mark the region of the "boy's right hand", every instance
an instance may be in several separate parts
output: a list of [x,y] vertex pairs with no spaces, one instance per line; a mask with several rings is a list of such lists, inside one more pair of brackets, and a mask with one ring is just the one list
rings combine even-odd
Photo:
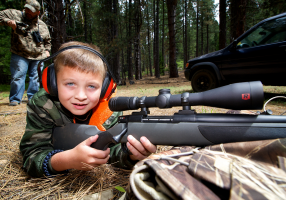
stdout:
[[110,151],[109,147],[108,149],[104,151],[95,149],[89,146],[93,143],[98,139],[97,135],[89,138],[82,142],[72,149],[62,152],[55,154],[51,159],[51,164],[54,170],[59,171],[63,171],[67,169],[89,170],[102,164],[103,164],[107,163],[110,156]]

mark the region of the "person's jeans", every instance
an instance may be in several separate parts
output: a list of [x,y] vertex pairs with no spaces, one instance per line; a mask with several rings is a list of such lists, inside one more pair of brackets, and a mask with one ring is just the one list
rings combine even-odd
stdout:
[[38,91],[39,87],[37,68],[37,66],[39,62],[39,60],[30,60],[12,53],[11,58],[10,64],[11,80],[11,86],[9,100],[11,102],[16,102],[21,103],[22,99],[25,89],[25,80],[27,71],[28,71],[29,81],[29,85],[27,91],[28,100],[30,100],[34,94]]

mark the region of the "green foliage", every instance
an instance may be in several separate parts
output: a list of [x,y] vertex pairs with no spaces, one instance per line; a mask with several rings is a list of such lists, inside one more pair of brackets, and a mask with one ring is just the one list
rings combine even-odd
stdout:
[[277,94],[281,94],[285,95],[286,93],[286,86],[263,86],[264,92]]
[[201,113],[213,113],[213,109],[204,107],[203,105],[202,108]]
[[115,190],[116,189],[121,192],[126,192],[124,188],[120,186],[115,186]]
[[8,85],[0,84],[0,92],[9,91],[10,91],[10,85]]
[[[10,90],[10,85],[6,84],[0,84],[0,92],[9,92]],[[27,89],[29,84],[30,83],[25,83],[25,88]]]
[[181,59],[177,59],[177,61],[176,61],[178,69],[182,70],[182,69],[186,68],[184,66],[184,61]]
[[159,66],[160,74],[163,75],[165,74],[165,70],[164,61],[161,53],[160,52],[159,61]]
[[7,84],[9,84],[9,78],[11,74],[10,71],[10,62],[11,52],[9,51],[10,47],[10,27],[6,27],[0,26],[0,39],[1,37],[0,44],[0,83]]
[[[10,74],[11,76],[10,69],[10,62],[11,52],[9,51],[10,47],[11,35],[11,28],[6,26],[0,26],[0,39],[1,37],[0,44],[0,84],[9,84],[10,80]],[[25,3],[25,1],[23,0],[16,1],[12,0],[8,0],[4,1],[0,1],[0,10],[8,9],[11,8],[15,9],[22,10]]]
[[3,98],[9,97],[9,92],[0,92],[0,96],[1,100]]
[[0,98],[4,98],[9,97],[10,85],[6,85],[0,84]]

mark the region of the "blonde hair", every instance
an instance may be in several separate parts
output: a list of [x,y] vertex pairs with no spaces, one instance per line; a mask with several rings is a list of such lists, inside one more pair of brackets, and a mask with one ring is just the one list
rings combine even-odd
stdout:
[[[103,81],[106,74],[106,68],[104,63],[101,58],[94,53],[88,50],[84,49],[77,48],[73,48],[64,51],[58,55],[56,57],[54,61],[56,75],[62,67],[68,67],[79,70],[80,72],[84,72],[89,73],[89,72],[98,74],[102,77]],[[73,42],[69,42],[62,44],[59,50],[69,46],[75,45],[79,45],[86,46],[95,50],[101,53],[98,47],[92,44],[89,44],[76,41],[71,41]]]

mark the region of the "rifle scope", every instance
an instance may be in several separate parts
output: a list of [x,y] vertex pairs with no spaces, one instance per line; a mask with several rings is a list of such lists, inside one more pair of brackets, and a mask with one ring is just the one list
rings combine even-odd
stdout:
[[140,98],[136,97],[117,97],[111,98],[109,102],[109,106],[110,110],[115,111],[136,110],[140,108],[143,109],[151,107],[158,107],[162,109],[167,108],[171,108],[177,106],[183,106],[183,110],[189,110],[190,106],[194,106],[201,105],[222,108],[237,110],[251,110],[249,109],[257,110],[262,109],[264,101],[264,95],[262,83],[259,81],[254,81],[252,82],[248,82],[236,83],[228,85],[207,91],[198,93],[190,93],[186,92],[182,94],[174,95],[170,94],[170,89],[163,89],[159,90],[159,95],[157,96],[148,97],[144,96]]

